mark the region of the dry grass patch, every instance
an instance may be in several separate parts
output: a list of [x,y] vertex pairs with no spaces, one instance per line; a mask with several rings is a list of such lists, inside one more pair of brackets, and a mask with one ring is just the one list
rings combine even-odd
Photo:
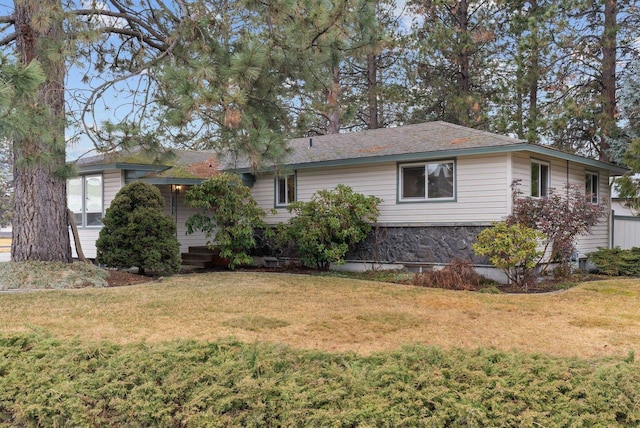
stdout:
[[535,295],[488,294],[450,291],[336,278],[264,273],[209,273],[173,277],[159,283],[128,287],[11,294],[0,294],[0,332],[20,332],[43,328],[58,337],[129,343],[142,341],[157,342],[179,339],[207,340],[234,337],[247,342],[264,341],[287,344],[297,348],[364,353],[397,349],[405,344],[419,343],[451,348],[493,347],[505,351],[513,350],[589,358],[608,355],[625,356],[631,351],[640,351],[640,317],[636,314],[640,303],[640,280],[615,280],[586,283],[565,292]]

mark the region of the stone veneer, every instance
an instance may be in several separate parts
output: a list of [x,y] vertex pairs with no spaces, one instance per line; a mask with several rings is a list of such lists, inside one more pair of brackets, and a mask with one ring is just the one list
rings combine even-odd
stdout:
[[486,264],[487,260],[483,257],[476,256],[471,247],[478,233],[487,227],[485,226],[416,226],[408,227],[378,226],[364,241],[346,255],[345,260],[359,260],[379,262],[404,263],[446,264],[455,259],[469,260],[476,264]]
[[[346,255],[345,261],[362,261],[384,263],[447,264],[455,259],[469,260],[476,264],[487,264],[487,258],[476,256],[470,247],[479,232],[486,228],[486,226],[377,226],[364,241]],[[293,248],[273,252],[273,246],[259,238],[260,243],[253,255],[289,257],[294,256],[295,252]]]

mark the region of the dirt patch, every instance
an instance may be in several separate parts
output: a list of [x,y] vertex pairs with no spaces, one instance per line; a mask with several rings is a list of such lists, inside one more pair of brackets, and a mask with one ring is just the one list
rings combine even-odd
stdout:
[[139,284],[147,282],[153,281],[156,279],[153,277],[142,275],[138,275],[127,271],[111,270],[107,270],[109,275],[106,280],[109,287],[115,287]]

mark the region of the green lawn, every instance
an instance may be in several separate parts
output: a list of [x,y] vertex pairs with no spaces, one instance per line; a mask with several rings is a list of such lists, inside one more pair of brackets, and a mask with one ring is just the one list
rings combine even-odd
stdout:
[[634,355],[640,347],[639,280],[616,280],[585,283],[564,292],[541,295],[500,295],[439,290],[326,277],[244,273],[213,273],[175,277],[147,285],[107,289],[0,293],[0,423],[17,426],[120,426],[125,425],[188,426],[633,426],[640,424],[640,371]]

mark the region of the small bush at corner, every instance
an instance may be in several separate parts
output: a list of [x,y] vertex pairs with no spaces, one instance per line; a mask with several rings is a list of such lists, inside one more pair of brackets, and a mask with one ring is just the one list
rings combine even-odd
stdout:
[[471,246],[476,254],[489,257],[490,262],[496,267],[502,270],[510,281],[526,289],[532,284],[535,278],[534,270],[543,252],[537,250],[538,241],[544,238],[544,234],[526,226],[517,223],[510,225],[500,222],[478,234],[476,242]]
[[601,248],[594,252],[588,255],[589,260],[598,268],[600,272],[606,275],[617,276],[631,276],[636,277],[640,276],[640,248],[636,247],[629,249],[623,250],[617,247],[611,249]]

